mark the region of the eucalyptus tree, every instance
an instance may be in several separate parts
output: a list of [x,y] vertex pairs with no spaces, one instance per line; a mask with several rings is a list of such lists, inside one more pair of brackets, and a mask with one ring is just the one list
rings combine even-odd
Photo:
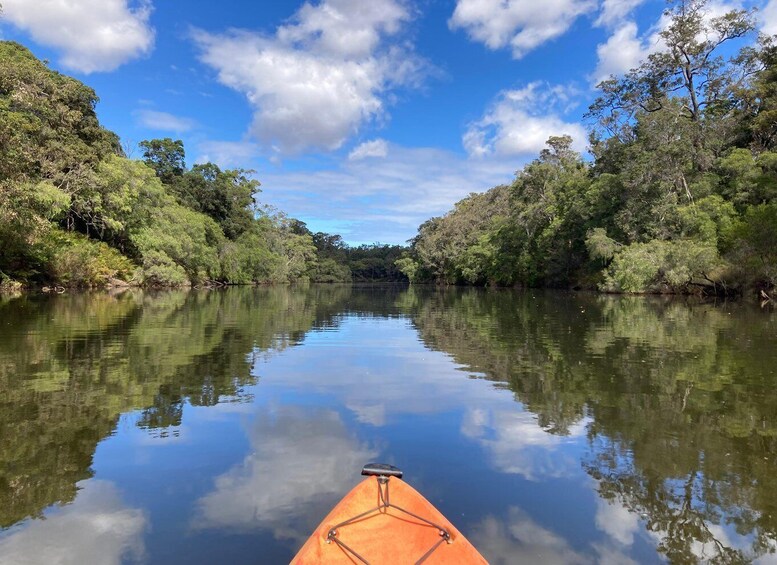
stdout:
[[[736,57],[725,58],[722,54],[727,43],[750,34],[755,28],[753,13],[745,10],[732,10],[720,16],[712,16],[709,0],[672,0],[663,15],[668,24],[658,33],[657,49],[644,61],[621,78],[612,76],[598,85],[601,93],[589,110],[589,116],[595,119],[598,130],[623,141],[633,140],[635,117],[640,113],[668,110],[679,117],[698,123],[703,122],[709,112],[719,113],[729,107],[735,86],[748,78],[742,73]],[[679,99],[680,105],[668,106],[669,99]]]
[[139,145],[143,150],[143,159],[145,163],[153,169],[162,182],[170,184],[178,177],[184,174],[186,170],[185,161],[185,151],[183,142],[180,140],[174,140],[170,138],[164,138],[140,141]]

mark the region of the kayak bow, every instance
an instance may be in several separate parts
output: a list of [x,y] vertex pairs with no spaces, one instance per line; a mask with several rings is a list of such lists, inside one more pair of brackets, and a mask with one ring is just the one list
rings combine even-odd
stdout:
[[473,546],[436,508],[414,489],[402,480],[403,473],[398,468],[384,464],[367,464],[361,472],[367,477],[346,495],[325,518],[293,559],[292,564],[344,564],[359,563],[372,564],[437,563],[482,564],[486,562]]

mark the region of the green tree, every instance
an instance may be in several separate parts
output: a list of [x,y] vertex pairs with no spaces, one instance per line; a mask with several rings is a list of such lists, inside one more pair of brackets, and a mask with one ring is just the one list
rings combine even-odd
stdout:
[[247,230],[254,218],[255,197],[258,192],[259,182],[249,177],[254,171],[239,169],[223,171],[214,163],[197,164],[177,179],[172,187],[182,204],[209,216],[219,224],[227,237],[234,240]]
[[185,162],[185,154],[184,145],[181,140],[174,140],[170,138],[165,138],[140,141],[139,145],[143,150],[143,159],[146,164],[152,168],[163,183],[167,184],[171,184],[186,171]]
[[[668,102],[673,99],[679,102],[679,108],[669,110],[695,124],[702,124],[706,114],[713,113],[718,117],[731,109],[730,95],[742,78],[737,72],[734,58],[726,59],[720,54],[724,45],[751,32],[755,26],[752,13],[741,10],[732,10],[721,16],[711,18],[707,0],[673,0],[664,14],[669,23],[659,34],[663,45],[623,78],[612,77],[598,85],[602,93],[590,108],[589,115],[595,118],[600,129],[625,141],[629,140],[634,117],[643,112],[651,113],[665,110]],[[702,170],[709,167],[705,150],[703,130],[699,126],[694,128],[693,160]]]

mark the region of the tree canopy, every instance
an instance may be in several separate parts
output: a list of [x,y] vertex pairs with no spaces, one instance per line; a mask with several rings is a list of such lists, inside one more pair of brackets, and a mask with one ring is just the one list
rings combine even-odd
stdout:
[[591,161],[572,151],[569,137],[551,137],[539,157],[521,169],[510,187],[498,186],[483,195],[470,195],[447,214],[422,224],[410,250],[397,264],[412,280],[456,283],[537,286],[585,287],[620,292],[699,292],[720,294],[773,287],[776,283],[769,242],[777,237],[777,224],[765,220],[777,211],[777,154],[775,150],[775,48],[773,38],[754,38],[754,13],[738,9],[715,17],[707,0],[678,0],[669,2],[658,49],[623,77],[612,77],[599,84],[599,94],[587,113],[591,123]]
[[[332,252],[333,246],[344,246],[341,239],[335,244],[316,239],[301,227],[303,223],[263,207],[257,200],[260,184],[252,170],[224,169],[213,163],[199,163],[187,168],[183,141],[169,138],[140,141],[142,161],[125,158],[116,135],[100,126],[95,111],[96,93],[84,84],[49,69],[23,46],[13,42],[0,42],[0,207],[0,286],[26,283],[98,286],[116,282],[164,286],[202,283],[280,283],[310,280],[350,280],[351,274],[342,256]],[[334,242],[339,236],[326,236]]]

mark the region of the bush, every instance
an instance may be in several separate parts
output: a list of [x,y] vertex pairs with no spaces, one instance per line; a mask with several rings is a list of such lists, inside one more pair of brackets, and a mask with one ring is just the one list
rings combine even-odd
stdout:
[[220,274],[220,266],[218,250],[224,240],[224,236],[217,224],[208,216],[180,206],[168,197],[161,208],[153,211],[149,224],[131,235],[131,240],[141,258],[144,279],[155,285],[184,285],[187,279],[192,282],[218,278]]
[[144,254],[142,263],[144,284],[152,286],[185,286],[189,281],[186,271],[163,251],[159,250],[149,250]]
[[108,285],[114,279],[129,281],[135,276],[138,267],[130,260],[104,243],[91,240],[81,234],[53,229],[46,237],[45,244],[49,249],[50,259],[47,273],[52,282],[71,287],[100,287]]
[[753,284],[772,287],[777,285],[777,204],[773,203],[752,207],[747,210],[742,220],[733,226],[728,234],[729,250],[728,257],[737,268],[743,271],[740,276],[747,274]]
[[602,286],[602,290],[609,291],[634,293],[651,292],[667,289],[682,291],[697,277],[705,277],[720,265],[717,249],[712,245],[689,240],[669,241],[654,240],[646,243],[637,243],[624,247],[615,256],[605,274],[605,281]]
[[334,259],[327,258],[315,262],[308,272],[308,276],[312,282],[330,283],[345,282],[351,281],[351,272],[348,266],[337,263]]

